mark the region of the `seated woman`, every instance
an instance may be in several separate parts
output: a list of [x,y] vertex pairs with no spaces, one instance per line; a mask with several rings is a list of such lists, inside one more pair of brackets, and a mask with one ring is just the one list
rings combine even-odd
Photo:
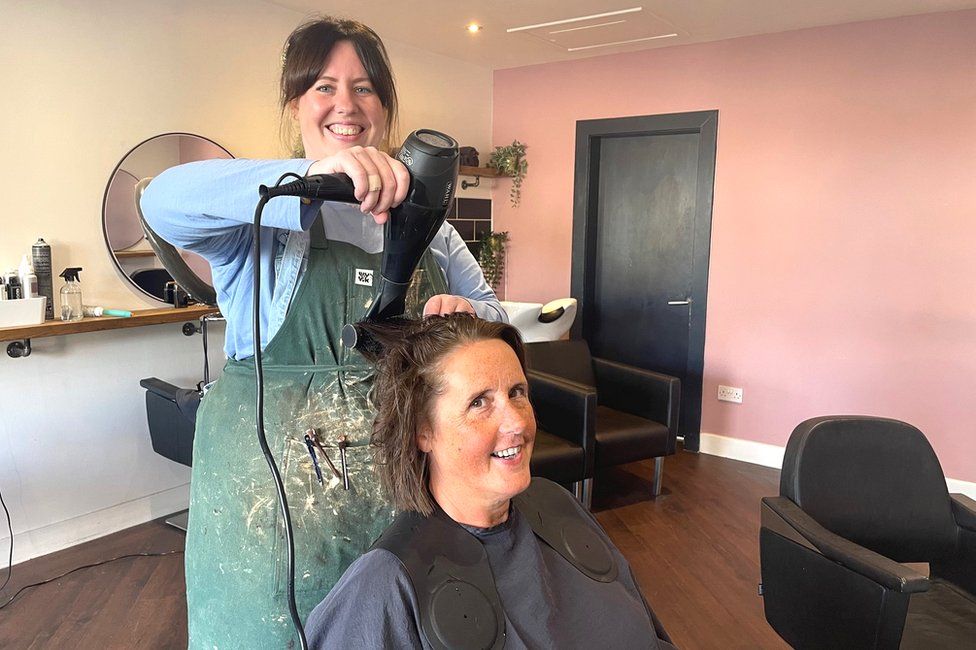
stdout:
[[463,313],[408,323],[395,337],[387,337],[377,365],[375,399],[378,410],[372,434],[382,483],[400,515],[367,553],[352,564],[325,600],[309,616],[306,626],[310,648],[673,648],[644,598],[626,561],[596,521],[567,491],[552,482],[530,477],[529,465],[536,429],[534,413],[527,392],[522,343],[517,330],[507,324],[484,321]]

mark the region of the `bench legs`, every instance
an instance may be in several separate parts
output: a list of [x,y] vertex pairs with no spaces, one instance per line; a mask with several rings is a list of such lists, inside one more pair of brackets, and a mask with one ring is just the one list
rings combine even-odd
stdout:
[[654,458],[654,468],[655,466],[653,484],[653,496],[657,496],[660,495],[662,487],[663,469],[664,456]]
[[591,510],[593,487],[593,478],[583,480],[582,484],[581,497],[580,499],[582,503],[587,510]]
[[[582,482],[573,483],[573,492],[575,497],[589,510],[591,509],[593,488],[593,478],[582,480]],[[655,497],[660,496],[662,489],[664,456],[654,458],[654,474],[652,491],[652,495]]]

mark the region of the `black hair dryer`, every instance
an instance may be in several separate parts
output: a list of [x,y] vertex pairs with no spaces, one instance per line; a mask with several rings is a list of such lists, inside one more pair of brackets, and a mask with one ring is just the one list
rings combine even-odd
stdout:
[[[384,228],[384,245],[380,278],[374,299],[364,317],[363,321],[382,321],[402,316],[405,311],[405,298],[413,273],[434,236],[445,220],[455,193],[459,166],[459,145],[451,136],[433,130],[422,129],[413,132],[407,137],[397,156],[410,172],[410,185],[405,200],[392,210]],[[260,186],[260,194],[264,200],[286,195],[304,197],[309,199],[356,203],[352,182],[346,174],[311,175],[290,183],[272,187]],[[369,338],[362,329],[352,324],[347,324],[342,331],[342,342],[346,347],[363,349]]]
[[[405,297],[414,272],[428,246],[446,218],[456,189],[459,164],[459,146],[453,138],[437,131],[423,129],[410,133],[396,157],[407,167],[411,175],[410,186],[405,201],[392,210],[384,229],[384,244],[379,285],[374,299],[362,320],[379,321],[403,316],[405,310]],[[350,348],[361,348],[369,345],[369,338],[361,328],[348,323],[342,331],[342,344]]]

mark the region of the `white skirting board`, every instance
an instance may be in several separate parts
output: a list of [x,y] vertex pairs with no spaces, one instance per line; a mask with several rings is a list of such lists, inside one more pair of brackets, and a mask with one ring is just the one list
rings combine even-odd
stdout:
[[[746,462],[781,470],[785,447],[702,432],[700,439],[700,453],[708,454]],[[950,493],[961,493],[976,500],[976,483],[947,478],[946,482]]]
[[[177,512],[187,508],[189,501],[189,482],[175,487],[131,501],[39,528],[15,533],[13,560],[14,564],[54,552]],[[8,540],[6,527],[2,526],[4,536],[0,538],[0,547],[3,551],[0,565],[6,565]]]

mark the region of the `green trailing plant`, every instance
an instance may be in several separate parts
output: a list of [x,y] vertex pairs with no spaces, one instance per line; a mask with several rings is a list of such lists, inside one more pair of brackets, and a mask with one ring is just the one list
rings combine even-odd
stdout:
[[509,232],[498,232],[488,231],[480,240],[480,245],[478,261],[487,282],[493,289],[497,289],[504,272],[506,247],[509,236]]
[[526,151],[527,145],[516,140],[511,145],[495,148],[490,157],[487,166],[495,169],[504,174],[512,177],[512,187],[510,193],[510,199],[513,207],[519,207],[522,183],[527,171],[528,164],[526,158]]

